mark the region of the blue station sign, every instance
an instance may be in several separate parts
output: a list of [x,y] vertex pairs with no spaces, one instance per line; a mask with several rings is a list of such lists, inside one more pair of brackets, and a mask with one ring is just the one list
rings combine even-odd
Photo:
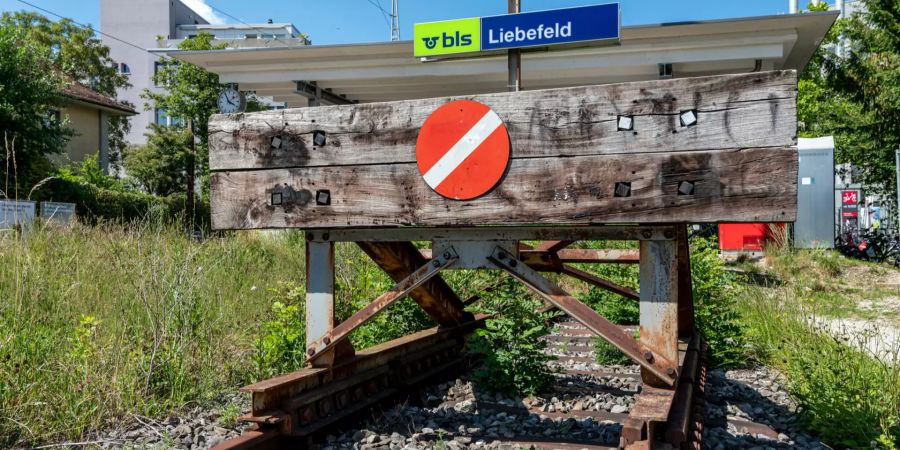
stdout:
[[414,42],[415,56],[420,57],[487,51],[577,43],[618,42],[620,35],[620,8],[618,3],[605,4],[476,18],[414,24]]
[[540,46],[593,41],[617,41],[619,37],[620,22],[619,17],[619,3],[607,4],[486,17],[481,19],[482,51]]

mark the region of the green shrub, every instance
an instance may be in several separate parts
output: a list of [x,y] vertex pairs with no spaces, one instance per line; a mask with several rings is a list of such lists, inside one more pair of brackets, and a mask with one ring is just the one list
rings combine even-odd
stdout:
[[190,141],[194,138],[187,129],[176,126],[162,126],[152,123],[149,130],[145,135],[148,141],[144,146],[132,146],[125,149],[123,163],[129,177],[148,192],[156,195],[165,196],[184,191],[187,180],[187,167],[190,156],[189,149]]
[[76,183],[87,183],[102,189],[118,191],[122,191],[126,190],[126,186],[120,179],[107,175],[100,165],[99,156],[99,152],[85,157],[83,161],[56,169],[56,176],[64,180]]
[[518,281],[506,277],[503,282],[490,292],[485,294],[478,307],[481,312],[496,314],[493,318],[487,320],[485,328],[477,330],[467,343],[469,350],[480,357],[481,365],[473,374],[477,382],[489,389],[511,395],[532,395],[545,389],[553,380],[553,372],[547,363],[555,358],[543,352],[547,344],[542,338],[551,332],[549,322],[556,313],[540,313],[543,303],[530,295]]
[[257,379],[263,379],[297,370],[302,367],[305,361],[305,352],[306,348],[305,337],[306,326],[305,317],[305,287],[290,283],[281,283],[276,287],[270,289],[274,296],[284,300],[274,302],[272,306],[273,319],[262,324],[263,332],[256,340],[254,345],[255,351],[253,358]]
[[733,275],[727,271],[719,255],[715,241],[706,239],[693,239],[691,243],[691,257],[692,287],[695,311],[696,326],[709,349],[710,362],[715,366],[726,368],[741,366],[746,364],[747,343],[744,329],[741,324],[741,319],[736,303],[739,292]]
[[605,289],[592,286],[581,300],[600,314],[600,315],[616,324],[625,325],[637,325],[639,322],[639,304],[636,300],[629,299],[613,293]]
[[[129,222],[154,221],[169,222],[184,221],[186,210],[186,195],[182,193],[166,197],[159,197],[131,190],[108,189],[99,187],[77,178],[58,177],[47,181],[33,192],[32,199],[38,201],[52,201],[74,203],[79,220],[86,223],[95,224],[102,221]],[[203,228],[208,228],[210,211],[208,203],[198,201],[195,206],[194,223]]]

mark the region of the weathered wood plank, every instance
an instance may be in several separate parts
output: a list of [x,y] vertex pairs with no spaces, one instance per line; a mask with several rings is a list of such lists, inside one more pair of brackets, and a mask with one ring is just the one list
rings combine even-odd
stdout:
[[[419,129],[429,114],[442,104],[460,98],[473,99],[492,107],[504,121],[509,131],[513,158],[707,150],[758,147],[788,147],[796,144],[796,74],[793,70],[666,80],[460,97],[424,99],[397,102],[323,107],[216,116],[210,122],[210,166],[212,171],[367,164],[406,163],[415,162],[415,144]],[[683,127],[679,120],[679,112],[693,109],[698,112],[697,126]],[[618,115],[634,115],[634,131],[617,131]],[[324,131],[325,145],[316,145],[313,141],[315,131]]]
[[[423,182],[415,164],[279,169],[214,173],[211,178],[212,222],[215,229],[296,228],[511,225],[544,224],[577,225],[609,223],[760,222],[794,221],[796,212],[797,149],[748,149],[671,153],[646,153],[631,155],[601,155],[560,158],[513,159],[506,177],[494,190],[482,197],[468,201],[449,200],[435,193]],[[616,182],[631,182],[631,197],[614,197]],[[317,204],[315,197],[318,190],[329,190],[330,205]],[[694,195],[678,195],[680,182],[693,182]],[[280,205],[273,205],[273,193],[280,199]]]

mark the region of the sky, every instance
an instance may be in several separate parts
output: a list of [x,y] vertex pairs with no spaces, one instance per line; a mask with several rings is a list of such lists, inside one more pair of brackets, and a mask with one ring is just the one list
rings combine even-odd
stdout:
[[[315,44],[328,44],[385,41],[390,39],[389,20],[376,4],[390,12],[391,0],[182,0],[212,23],[239,23],[228,16],[233,16],[247,23],[263,23],[270,18],[277,22],[291,22],[301,31],[307,33]],[[651,24],[781,14],[788,11],[789,0],[621,0],[622,25]],[[503,0],[399,0],[402,39],[411,39],[413,23],[501,14],[506,13],[507,2]],[[99,0],[24,0],[37,6],[99,29]],[[523,11],[530,11],[605,3],[610,3],[606,0],[521,0]],[[35,9],[15,0],[0,0],[0,11]],[[116,36],[126,41],[128,36]],[[805,5],[806,0],[800,0],[800,5]]]

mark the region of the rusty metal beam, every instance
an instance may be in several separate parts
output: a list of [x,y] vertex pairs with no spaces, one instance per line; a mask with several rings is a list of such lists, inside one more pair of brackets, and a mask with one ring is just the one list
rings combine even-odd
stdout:
[[666,440],[675,446],[679,446],[688,440],[692,415],[693,398],[695,391],[695,384],[698,380],[699,372],[699,337],[695,335],[691,341],[685,353],[682,366],[679,372],[679,377],[672,408],[669,413],[667,419]]
[[252,431],[246,431],[240,436],[222,443],[211,448],[210,450],[261,450],[282,448],[277,441],[279,435],[276,430],[258,431],[250,430]]
[[392,304],[437,275],[442,270],[453,265],[458,260],[458,256],[451,246],[441,255],[427,263],[399,282],[391,289],[377,298],[365,307],[332,329],[325,332],[321,338],[307,344],[308,350],[309,362],[314,362],[326,352],[348,337],[350,333],[366,323]]
[[674,385],[676,374],[677,354],[673,357],[665,357],[650,346],[636,340],[618,326],[601,316],[595,311],[570,295],[564,290],[503,250],[498,248],[489,259],[499,268],[504,270],[540,295],[545,299],[601,337],[617,348],[647,371],[670,386]]
[[639,250],[635,249],[564,249],[557,252],[558,259],[564,263],[610,263],[633,264],[639,263]]
[[637,264],[639,261],[639,250],[597,249],[562,249],[555,253],[528,249],[520,250],[520,259],[527,264],[535,268],[538,266],[551,267],[555,266],[561,263],[604,263]]
[[546,241],[542,242],[537,246],[536,250],[546,252],[555,253],[563,249],[573,243],[575,241],[567,240],[554,240],[552,241]]
[[[442,278],[435,277],[412,291],[408,294],[440,325],[456,325],[472,321],[472,315],[464,310],[464,304]],[[396,282],[400,281],[409,276],[415,269],[424,265],[427,261],[411,242],[367,242],[356,242],[362,250]]]
[[696,333],[694,319],[694,305],[692,291],[692,286],[690,252],[687,229],[687,225],[676,227],[676,242],[678,282],[677,290],[678,328],[678,336],[682,339],[690,339]]
[[[554,254],[529,248],[526,244],[520,243],[520,259],[531,267],[552,262],[569,263],[604,263],[639,264],[639,250],[635,249],[561,249]],[[425,259],[432,259],[432,249],[420,249],[419,251]]]
[[[290,437],[307,439],[355,413],[360,412],[393,394],[400,394],[430,381],[429,377],[436,378],[442,377],[462,367],[463,359],[461,353],[465,335],[482,326],[489,316],[480,315],[471,321],[455,327],[436,327],[358,351],[353,358],[342,360],[331,368],[307,368],[248,386],[241,389],[252,394],[252,413],[241,420],[254,423],[253,428],[240,437],[226,442],[222,450],[256,448],[254,443],[262,444],[267,440],[284,443]],[[309,442],[298,447],[307,448]],[[284,444],[273,448],[285,448]]]
[[612,292],[632,300],[639,300],[639,293],[630,288],[625,287],[601,278],[588,272],[579,269],[568,265],[562,265],[560,272],[601,288],[606,289]]

